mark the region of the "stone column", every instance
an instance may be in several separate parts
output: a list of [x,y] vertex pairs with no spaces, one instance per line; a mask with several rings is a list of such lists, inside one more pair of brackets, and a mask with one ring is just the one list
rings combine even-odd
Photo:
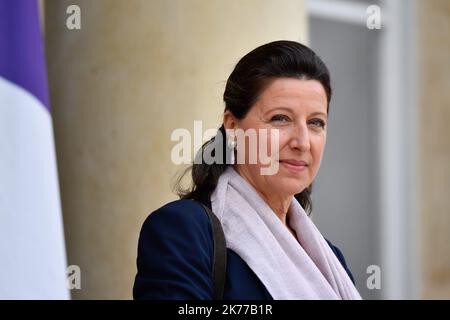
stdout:
[[450,10],[450,2],[446,0],[432,0],[428,1],[417,1],[418,63],[418,81],[419,107],[418,126],[420,137],[418,150],[419,154],[419,210],[420,216],[419,227],[421,248],[419,248],[421,265],[421,298],[434,299],[450,299],[450,141]]

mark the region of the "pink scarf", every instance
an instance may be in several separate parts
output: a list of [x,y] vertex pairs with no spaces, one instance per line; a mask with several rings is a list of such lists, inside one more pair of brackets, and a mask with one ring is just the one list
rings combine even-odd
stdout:
[[290,227],[296,231],[297,240],[250,184],[235,171],[232,167],[228,167],[226,171],[222,174],[215,190],[211,197],[212,209],[221,222],[223,227],[228,248],[237,253],[248,265],[262,282],[274,299],[362,299],[346,272],[326,241],[295,198],[292,200],[288,213]]

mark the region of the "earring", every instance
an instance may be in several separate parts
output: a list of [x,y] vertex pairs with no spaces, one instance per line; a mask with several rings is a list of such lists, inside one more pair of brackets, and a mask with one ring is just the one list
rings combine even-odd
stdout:
[[233,140],[229,139],[231,140],[228,140],[228,145],[230,149],[234,149],[236,146],[236,142],[233,138]]
[[227,140],[228,149],[229,148],[231,153],[230,156],[230,164],[234,164],[235,162],[235,153],[234,155],[236,144],[237,144],[233,137]]

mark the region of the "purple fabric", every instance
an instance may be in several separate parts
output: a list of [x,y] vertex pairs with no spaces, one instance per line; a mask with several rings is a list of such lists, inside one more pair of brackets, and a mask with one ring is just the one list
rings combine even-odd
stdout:
[[40,29],[38,7],[37,0],[0,0],[0,76],[24,88],[40,100],[49,111],[49,100],[43,43]]

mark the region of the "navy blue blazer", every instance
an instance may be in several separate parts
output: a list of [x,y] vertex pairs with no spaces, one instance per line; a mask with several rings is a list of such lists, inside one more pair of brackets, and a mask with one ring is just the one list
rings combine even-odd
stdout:
[[[175,299],[213,299],[213,281],[212,274],[213,252],[213,238],[211,225],[208,217],[203,208],[195,201],[184,199],[171,202],[156,210],[147,217],[141,229],[138,246],[137,269],[133,290],[134,299],[170,300]],[[227,249],[227,262],[226,281],[224,291],[224,299],[255,300],[272,300],[271,296],[263,284],[242,258],[232,250]],[[353,282],[353,277],[340,250],[327,241]]]

